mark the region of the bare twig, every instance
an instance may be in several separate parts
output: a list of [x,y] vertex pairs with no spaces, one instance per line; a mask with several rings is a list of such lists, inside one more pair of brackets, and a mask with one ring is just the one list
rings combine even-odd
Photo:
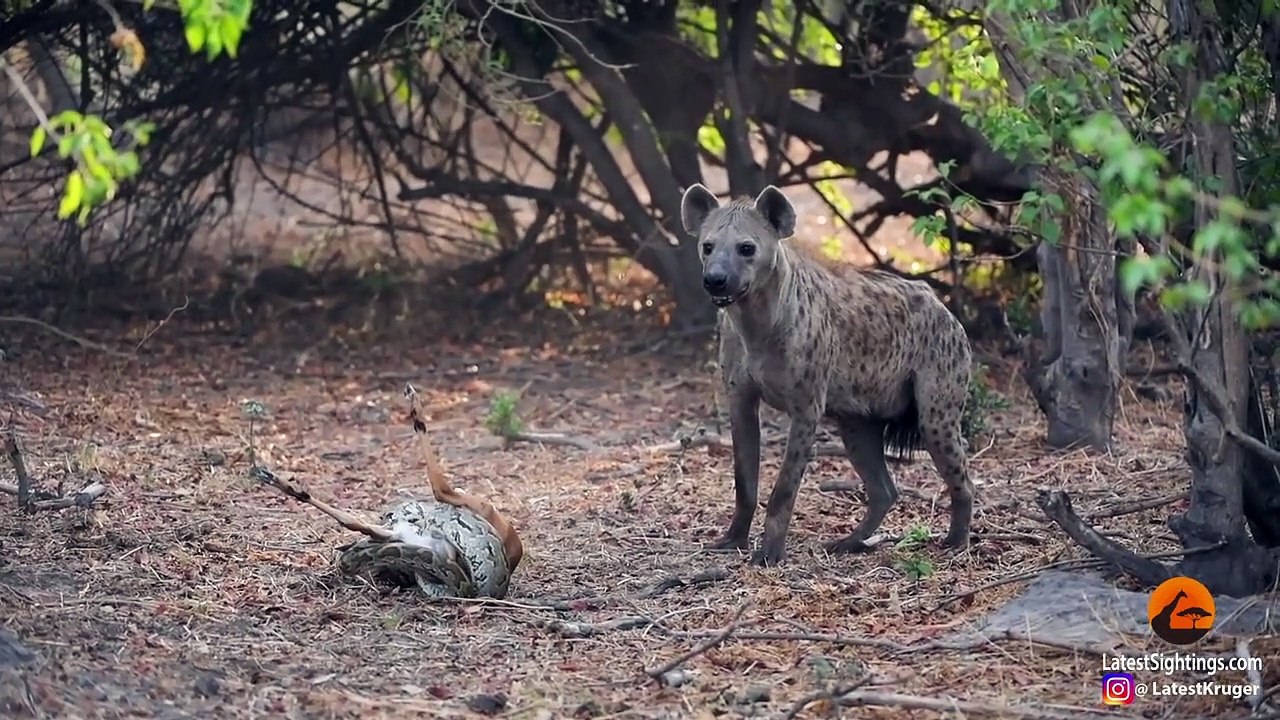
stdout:
[[[28,512],[63,509],[71,507],[88,507],[97,499],[107,492],[107,486],[101,482],[95,481],[86,486],[75,495],[36,500],[30,499],[27,505]],[[18,487],[6,484],[0,484],[0,492],[12,495],[19,495]]]
[[29,475],[25,466],[15,427],[10,427],[7,432],[5,441],[7,454],[11,463],[14,468],[17,484],[13,494],[17,496],[18,504],[21,511],[26,512],[31,512],[31,484]]
[[11,316],[0,316],[0,323],[12,323],[33,325],[65,339],[73,342],[83,347],[99,351],[112,356],[123,358],[132,358],[130,354],[119,351],[102,344],[63,330],[38,319],[25,316]]
[[824,700],[837,705],[840,698],[857,690],[868,682],[872,676],[864,673],[852,682],[839,686],[835,689],[818,691],[805,696],[796,701],[782,720],[792,720],[811,704]]
[[592,451],[596,449],[595,445],[588,440],[561,433],[529,432],[520,432],[503,436],[507,442],[524,442],[548,445],[563,445],[575,447],[585,451]]
[[645,674],[662,684],[666,683],[665,676],[684,663],[693,658],[704,653],[728,639],[742,624],[742,617],[750,603],[744,602],[738,608],[726,626],[704,641],[698,644],[688,651],[660,666],[645,670]]
[[837,705],[851,707],[877,706],[907,709],[930,710],[978,717],[994,716],[1023,718],[1027,720],[1078,720],[1089,715],[1084,708],[1065,711],[1029,706],[999,705],[946,698],[932,698],[894,693],[856,690],[834,699]]
[[1147,500],[1120,504],[1108,509],[1094,512],[1086,516],[1091,520],[1096,520],[1121,516],[1158,508],[1178,501],[1187,497],[1188,492],[1182,491]]
[[1074,512],[1069,496],[1065,492],[1056,490],[1037,494],[1037,503],[1046,515],[1062,528],[1071,539],[1097,557],[1113,565],[1133,577],[1150,586],[1158,585],[1171,576],[1171,569],[1163,564],[1138,555],[1102,535]]
[[[934,612],[955,602],[1001,586],[1031,580],[1050,570],[1071,568],[1078,569],[1106,566],[1107,561],[1099,558],[1087,558],[1085,559],[1069,559],[1046,564],[1042,566],[1025,572],[1007,576],[963,592],[951,594],[928,611]],[[1144,560],[1155,560],[1182,557],[1221,549],[1222,543],[1207,546],[1137,556]]]

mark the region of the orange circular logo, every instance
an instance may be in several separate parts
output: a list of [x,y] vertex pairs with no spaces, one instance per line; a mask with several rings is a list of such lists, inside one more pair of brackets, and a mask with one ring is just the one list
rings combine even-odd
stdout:
[[1148,604],[1148,617],[1150,626],[1156,636],[1174,645],[1189,645],[1201,639],[1212,629],[1216,611],[1214,600],[1206,587],[1195,579],[1179,576],[1164,581],[1152,592]]

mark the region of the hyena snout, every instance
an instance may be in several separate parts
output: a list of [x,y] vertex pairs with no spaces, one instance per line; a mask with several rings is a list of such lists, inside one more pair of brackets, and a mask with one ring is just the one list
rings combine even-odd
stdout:
[[743,296],[747,289],[747,284],[739,274],[721,265],[709,264],[703,271],[703,287],[717,307],[727,307]]
[[729,276],[725,273],[717,271],[710,271],[703,275],[703,285],[705,290],[712,295],[725,295],[729,285]]

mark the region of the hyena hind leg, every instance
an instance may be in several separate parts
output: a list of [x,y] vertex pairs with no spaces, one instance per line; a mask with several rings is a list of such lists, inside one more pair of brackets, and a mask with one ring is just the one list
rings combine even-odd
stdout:
[[942,542],[943,547],[957,549],[968,545],[973,512],[973,490],[967,467],[967,463],[959,428],[925,426],[922,433],[925,447],[947,488],[950,500],[950,524],[948,533]]
[[884,447],[884,436],[885,424],[880,421],[858,418],[842,418],[837,423],[839,433],[847,455],[863,482],[867,497],[867,505],[863,519],[847,536],[827,543],[824,548],[831,553],[851,553],[864,552],[874,549],[865,543],[880,527],[888,513],[897,501],[899,494],[885,462]]

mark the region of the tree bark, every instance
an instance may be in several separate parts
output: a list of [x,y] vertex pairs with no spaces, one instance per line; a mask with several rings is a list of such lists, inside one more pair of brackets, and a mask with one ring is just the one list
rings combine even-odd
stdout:
[[[1228,436],[1224,422],[1248,428],[1246,419],[1251,385],[1247,336],[1241,325],[1230,280],[1216,272],[1214,262],[1201,262],[1188,269],[1188,279],[1208,284],[1212,299],[1205,305],[1174,316],[1174,343],[1194,378],[1187,385],[1184,424],[1188,461],[1193,471],[1189,510],[1170,519],[1169,526],[1185,547],[1222,543],[1219,550],[1187,557],[1182,564],[1183,572],[1202,581],[1213,593],[1238,597],[1267,590],[1276,582],[1276,554],[1258,546],[1249,536],[1244,511],[1243,478],[1247,468],[1246,450]],[[1191,41],[1197,50],[1193,66],[1182,72],[1183,103],[1192,108],[1205,83],[1221,75],[1227,68],[1217,15],[1212,5],[1188,0],[1169,0],[1168,11],[1174,41]],[[1196,174],[1201,178],[1218,177],[1223,197],[1238,196],[1239,184],[1232,128],[1192,113],[1191,128],[1195,134],[1193,161]],[[1215,218],[1215,210],[1202,202],[1195,209],[1195,228],[1203,227]],[[1222,395],[1215,403],[1206,394],[1220,391]]]
[[1037,358],[1030,344],[1024,376],[1048,423],[1047,442],[1055,448],[1086,446],[1102,451],[1111,448],[1112,431],[1129,339],[1120,329],[1132,330],[1131,305],[1117,284],[1115,239],[1108,230],[1105,211],[1099,202],[1097,190],[1088,179],[1046,172],[1047,190],[1056,190],[1065,202],[1060,243],[1041,242],[1036,252],[1043,285],[1041,320],[1044,348]]
[[[1111,449],[1114,418],[1133,326],[1133,301],[1119,287],[1116,254],[1127,250],[1131,244],[1118,242],[1110,231],[1097,186],[1082,176],[1045,168],[1038,174],[1041,191],[1058,194],[1064,202],[1059,242],[1039,242],[1037,260],[1043,285],[1040,338],[1026,346],[1023,376],[1047,421],[1047,442],[1055,448],[1088,447],[1098,450]],[[1052,62],[1036,68],[1020,61],[1016,39],[997,33],[994,39],[1002,72],[1014,100],[1023,103],[1028,86],[1043,81],[1055,71]],[[1074,16],[1078,11],[1065,0],[1055,13],[1046,13],[1046,23]],[[1012,21],[1004,20],[991,28],[1009,27]]]

